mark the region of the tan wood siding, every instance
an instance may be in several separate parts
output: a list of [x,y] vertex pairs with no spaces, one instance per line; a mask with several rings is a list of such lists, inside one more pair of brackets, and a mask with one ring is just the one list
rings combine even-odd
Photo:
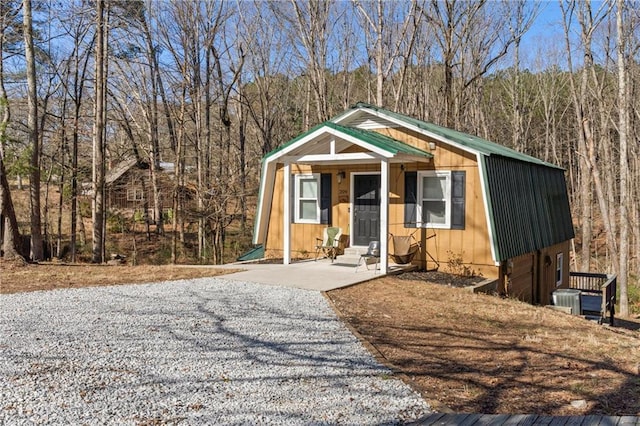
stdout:
[[508,296],[530,303],[532,303],[534,299],[534,276],[535,254],[525,254],[527,255],[520,256],[511,260],[509,278],[507,290],[508,292]]
[[[540,261],[539,298],[536,302],[543,305],[547,305],[551,303],[551,298],[552,292],[558,288],[569,288],[570,249],[570,241],[565,242],[545,248],[541,250]],[[556,287],[556,279],[557,257],[557,253],[563,253],[562,259],[563,263],[562,268],[562,284]]]
[[[505,267],[506,275],[500,279],[507,283],[500,289],[503,294],[534,304],[547,305],[551,303],[553,291],[559,288],[569,288],[570,242],[566,241],[535,252],[516,257],[506,262]],[[556,286],[557,253],[562,253],[562,285]]]
[[[391,164],[389,176],[389,232],[395,235],[407,235],[415,232],[415,236],[440,264],[440,270],[445,271],[451,269],[448,264],[449,260],[459,257],[467,268],[488,278],[495,278],[498,274],[498,269],[492,260],[487,223],[478,166],[474,155],[438,142],[434,154],[434,159],[429,163],[417,163]],[[465,195],[465,230],[404,228],[405,171],[437,170],[466,170]],[[292,173],[332,173],[332,226],[340,226],[347,235],[350,228],[351,173],[360,173],[364,172],[379,173],[380,169],[378,164],[359,165],[298,167],[292,165]],[[282,165],[280,165],[276,174],[274,195],[266,246],[267,256],[282,257],[283,238],[283,197]],[[292,224],[291,228],[293,257],[298,257],[306,252],[312,254],[316,239],[322,235],[322,230],[327,225],[311,224]],[[379,129],[380,132],[421,149],[428,150],[428,139],[413,132],[406,132],[402,129]],[[423,250],[417,263],[427,267],[427,256]],[[336,173],[344,170],[346,175],[341,184],[337,184]]]
[[[465,215],[466,221],[464,230],[422,229],[416,235],[421,235],[421,241],[426,242],[428,252],[440,262],[440,269],[445,271],[456,269],[454,264],[449,265],[449,261],[461,258],[464,266],[469,270],[489,278],[497,278],[498,270],[492,259],[490,243],[479,171],[475,155],[404,129],[394,128],[377,130],[384,134],[423,150],[429,150],[428,142],[436,142],[433,161],[427,164],[421,163],[404,164],[405,171],[446,170],[466,170],[465,207]],[[403,222],[404,196],[404,174],[400,172],[401,176],[396,184],[395,191],[399,196],[399,207],[393,221],[390,216],[390,232],[394,234],[408,234],[416,229],[405,229],[403,225],[395,227],[392,225]],[[421,260],[423,266],[433,267],[432,263],[427,264],[427,256],[423,251]],[[394,188],[393,178],[396,174],[393,167],[390,175],[392,179],[391,187]]]

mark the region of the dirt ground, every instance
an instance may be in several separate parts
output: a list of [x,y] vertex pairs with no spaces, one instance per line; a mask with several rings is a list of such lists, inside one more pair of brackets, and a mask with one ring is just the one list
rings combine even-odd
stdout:
[[[556,415],[606,414],[614,415],[640,415],[640,322],[620,321],[621,327],[609,328],[548,309],[486,295],[475,295],[461,288],[466,282],[446,275],[405,274],[399,277],[387,277],[327,293],[338,313],[378,358],[421,394],[439,411],[486,413],[526,413]],[[136,283],[211,276],[226,272],[206,267],[69,265],[52,264],[32,265],[0,261],[0,294],[74,287]]]
[[156,282],[171,280],[206,277],[232,272],[232,270],[224,270],[207,267],[195,267],[165,265],[161,266],[151,265],[129,266],[125,265],[113,266],[85,264],[41,264],[37,265],[20,262],[7,262],[0,259],[0,294],[4,294],[29,291],[48,290],[63,288],[75,288],[108,285],[117,285]]
[[552,310],[494,296],[475,294],[449,284],[434,284],[421,280],[386,277],[359,285],[329,292],[328,296],[346,321],[374,348],[380,359],[397,372],[439,410],[474,413],[527,413],[553,415],[583,415],[587,414],[640,415],[640,324],[633,322],[619,323],[629,328],[611,328]]

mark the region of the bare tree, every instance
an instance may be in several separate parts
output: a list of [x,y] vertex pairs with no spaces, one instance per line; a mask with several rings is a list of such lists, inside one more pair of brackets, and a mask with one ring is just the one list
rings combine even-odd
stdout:
[[43,246],[41,222],[40,193],[40,141],[38,129],[38,103],[36,81],[36,66],[34,48],[32,17],[31,0],[23,0],[23,18],[24,24],[23,28],[25,47],[25,55],[27,67],[28,101],[28,117],[29,143],[31,147],[30,176],[30,207],[31,251],[30,256],[33,261],[38,261],[43,259]]
[[[591,210],[591,192],[592,180],[589,168],[588,154],[586,138],[590,131],[585,132],[585,126],[589,126],[589,120],[585,115],[587,111],[586,101],[588,80],[587,67],[592,65],[591,44],[593,29],[593,23],[590,24],[590,28],[583,26],[582,40],[585,62],[580,78],[580,87],[575,80],[575,72],[573,64],[570,34],[576,6],[575,0],[564,3],[560,0],[560,7],[562,11],[568,69],[570,76],[570,84],[576,122],[579,127],[577,131],[580,178],[580,192],[581,208],[579,217],[581,240],[582,245],[580,269],[587,272],[590,268],[591,248],[593,233]],[[592,19],[589,6],[588,17]]]
[[[257,129],[260,142],[260,156],[265,155],[286,140],[287,136],[293,133],[290,128],[292,120],[287,120],[287,113],[292,94],[293,86],[287,77],[287,71],[293,68],[291,46],[286,33],[281,31],[271,10],[263,2],[257,1],[250,7],[240,7],[238,12],[241,31],[242,43],[246,48],[247,62],[244,69],[248,77],[241,91],[241,96],[253,124]],[[249,3],[239,3],[242,6]]]
[[5,41],[10,28],[17,26],[16,19],[19,8],[17,4],[13,4],[9,2],[2,2],[0,5],[0,109],[2,113],[0,124],[0,241],[1,254],[6,258],[11,259],[22,256],[19,244],[21,240],[7,176],[4,160],[5,152],[4,148],[7,137],[7,127],[11,118],[11,113],[9,101],[5,87],[4,57],[5,49]]
[[617,0],[616,18],[617,38],[618,91],[619,139],[620,164],[619,173],[619,189],[620,193],[619,208],[620,234],[618,277],[618,283],[620,291],[620,316],[628,316],[629,312],[628,284],[629,226],[629,191],[628,184],[629,174],[628,151],[629,105],[627,89],[627,69],[626,62],[627,38],[628,32],[623,23],[625,8],[624,0]]
[[398,108],[406,79],[408,68],[411,62],[412,52],[423,15],[420,11],[421,7],[416,0],[405,4],[409,9],[402,9],[405,3],[389,2],[378,0],[374,2],[362,2],[353,0],[359,16],[363,19],[362,27],[366,36],[368,53],[369,58],[373,60],[376,78],[376,105],[385,107],[384,92],[384,83],[394,69],[399,66],[398,77],[395,82],[394,107]]
[[[70,193],[71,197],[70,216],[70,255],[72,263],[77,260],[77,227],[82,218],[78,216],[78,163],[82,107],[84,101],[83,97],[87,75],[90,53],[95,42],[95,34],[89,35],[90,26],[86,21],[86,12],[76,10],[73,14],[74,19],[69,22],[67,31],[73,40],[73,50],[69,59],[69,77],[65,86],[66,97],[69,97],[73,105],[71,139],[71,160]],[[81,50],[82,45],[86,46],[85,51]]]
[[484,0],[471,2],[456,0],[431,0],[429,8],[423,11],[433,29],[440,51],[444,75],[443,94],[445,101],[446,126],[461,128],[461,114],[465,107],[469,89],[478,84],[497,62],[509,52],[509,48],[527,32],[533,21],[534,13],[528,13],[519,20],[519,27],[509,27],[513,22],[509,17],[514,13],[518,13],[518,8],[513,9],[511,2],[488,2]]
[[[161,154],[159,134],[160,94],[159,46],[151,27],[152,13],[153,8],[146,7],[143,1],[131,1],[119,4],[124,13],[120,18],[122,30],[119,38],[112,43],[119,50],[116,54],[119,60],[113,62],[121,76],[117,81],[112,92],[119,110],[123,116],[121,122],[129,136],[134,137],[129,127],[133,122],[143,136],[146,155],[146,159],[139,158],[136,141],[132,141],[132,147],[138,161],[149,165],[150,175],[150,184],[153,195],[153,217],[156,227],[156,233],[164,234],[162,193],[159,179]],[[144,217],[148,219],[147,211]]]
[[92,261],[97,264],[105,261],[106,214],[105,197],[106,149],[106,94],[107,70],[108,11],[105,6],[105,0],[96,0],[96,36],[95,59],[95,99],[93,139],[93,204],[92,208],[93,230],[93,238]]
[[304,65],[303,71],[308,79],[309,87],[314,96],[316,115],[316,122],[322,122],[328,120],[331,115],[330,105],[328,95],[327,64],[328,46],[332,22],[330,18],[335,2],[331,1],[311,0],[312,1],[290,0],[289,9],[285,3],[272,3],[271,7],[280,22],[280,28],[288,33],[294,46],[299,46],[297,53],[298,60]]

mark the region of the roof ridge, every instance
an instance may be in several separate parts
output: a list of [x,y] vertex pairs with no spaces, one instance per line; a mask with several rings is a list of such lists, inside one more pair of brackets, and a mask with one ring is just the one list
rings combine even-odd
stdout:
[[[369,109],[389,116],[449,140],[451,142],[459,144],[488,156],[495,155],[506,157],[522,161],[555,168],[562,168],[556,165],[497,143],[478,136],[456,130],[422,120],[364,102],[358,102],[350,109]],[[341,115],[334,118],[338,119]]]

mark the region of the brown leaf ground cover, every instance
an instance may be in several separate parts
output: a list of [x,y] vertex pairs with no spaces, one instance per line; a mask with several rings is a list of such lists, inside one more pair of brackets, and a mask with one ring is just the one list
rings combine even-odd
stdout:
[[[345,321],[363,338],[370,349],[437,408],[459,412],[496,413],[530,413],[556,415],[573,414],[640,414],[640,323],[625,323],[636,327],[636,331],[617,328],[610,329],[548,309],[486,295],[475,295],[456,287],[464,284],[454,280],[448,283],[440,276],[431,278],[451,285],[427,283],[422,275],[405,275],[404,279],[397,277],[387,277],[328,293],[329,298]],[[6,263],[0,260],[0,294],[72,287],[126,284],[205,277],[227,272],[211,268],[163,266],[115,266]],[[572,408],[571,401],[587,401],[584,408]]]
[[[380,359],[397,372],[438,409],[477,413],[525,413],[555,415],[613,414],[640,415],[640,331],[604,327],[580,318],[551,310],[493,296],[471,293],[463,289],[420,281],[387,277],[355,286],[329,292],[328,296],[342,316],[377,352]],[[577,401],[585,401],[583,408]]]
[[0,259],[0,294],[4,294],[29,291],[48,290],[63,288],[75,288],[108,285],[114,285],[144,283],[215,276],[233,271],[202,267],[171,266],[167,265],[114,266],[83,264],[30,264],[19,262],[8,262]]

